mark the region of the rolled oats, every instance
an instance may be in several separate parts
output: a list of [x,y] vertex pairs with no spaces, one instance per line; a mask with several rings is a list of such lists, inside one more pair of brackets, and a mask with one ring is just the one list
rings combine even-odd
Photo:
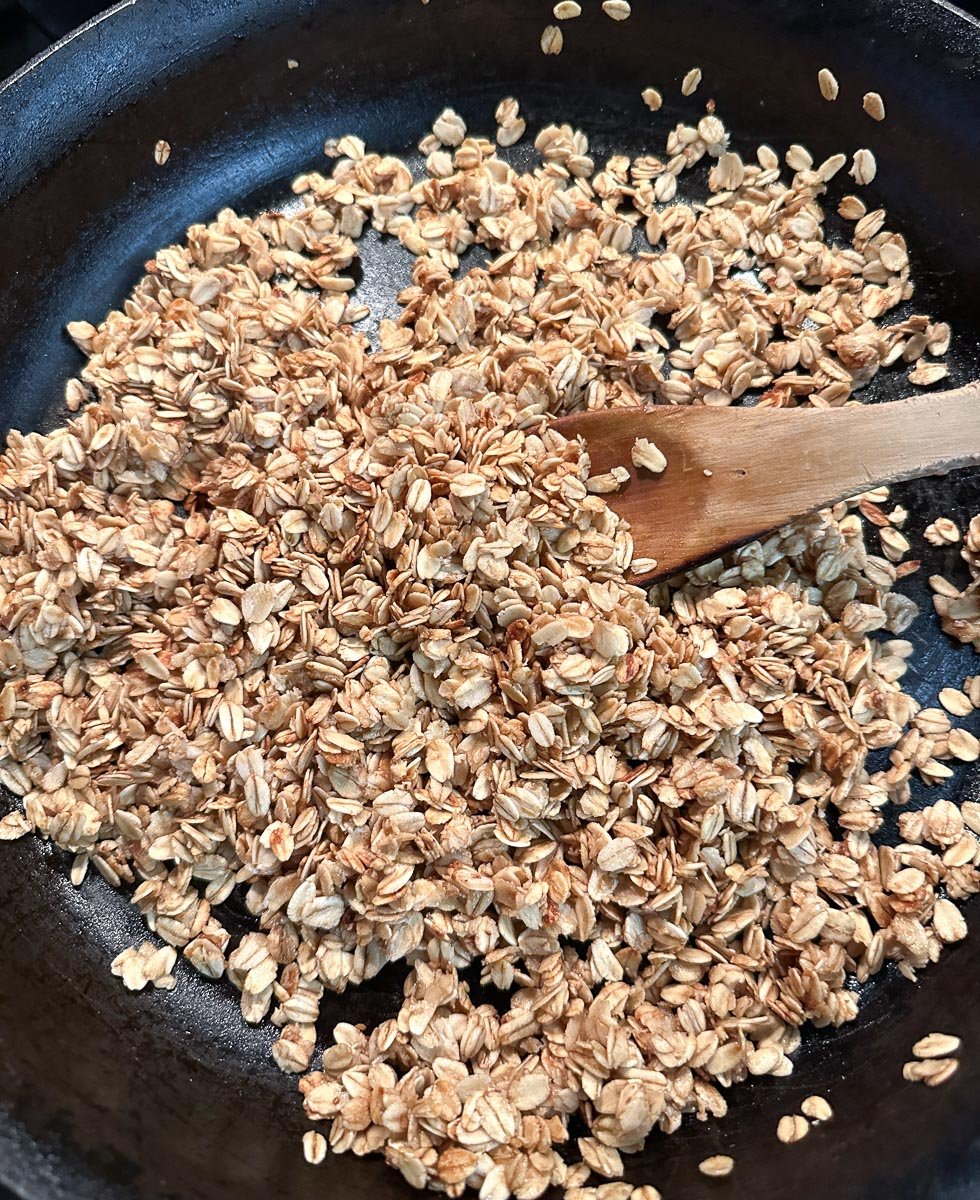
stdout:
[[[4,840],[33,828],[72,855],[75,882],[91,867],[130,895],[160,943],[126,949],[112,964],[128,987],[172,987],[176,958],[239,992],[243,1020],[277,1027],[272,1053],[338,1152],[379,1152],[414,1186],[530,1199],[559,1184],[596,1200],[654,1200],[655,1191],[586,1180],[615,1175],[652,1130],[725,1113],[727,1088],[751,1075],[788,1076],[803,1024],[852,1021],[862,982],[892,960],[911,974],[966,933],[957,901],[977,892],[978,808],[942,802],[901,816],[902,848],[875,842],[889,802],[906,803],[911,772],[932,783],[977,746],[900,689],[911,645],[899,637],[916,614],[889,556],[867,554],[859,512],[881,513],[894,553],[909,546],[884,512],[885,489],[808,518],[652,590],[631,584],[632,537],[603,499],[625,469],[593,475],[586,451],[547,423],[560,412],[656,403],[726,405],[754,393],[773,406],[843,404],[885,367],[946,348],[950,332],[921,315],[877,323],[912,294],[907,252],[883,213],[853,203],[844,245],[824,234],[822,199],[843,155],[819,164],[796,152],[789,183],[769,146],[742,160],[715,112],[670,130],[662,155],[614,156],[597,172],[583,131],[555,124],[537,135],[538,165],[518,174],[447,108],[423,140],[424,177],[350,135],[325,143],[332,171],[297,178],[298,211],[243,218],[228,210],[156,255],[122,311],[68,328],[87,361],[64,428],[10,438],[0,464],[0,777],[24,808],[0,822]],[[397,320],[380,322],[376,347],[355,326],[367,313],[352,290],[358,239],[369,226],[397,238],[416,259]],[[392,961],[407,968],[400,1011],[370,1028],[339,1022],[323,1054],[313,1057],[322,994],[356,988]],[[945,629],[969,643],[980,631],[975,592],[945,585],[934,599]],[[710,203],[677,202],[677,178],[707,159]],[[253,927],[234,943],[221,907],[239,886]],[[498,142],[523,123],[511,97],[497,107]],[[500,1004],[477,1002],[462,972],[473,964]],[[912,1063],[914,1078],[949,1077],[956,1059]],[[980,564],[980,524],[969,526],[961,550],[972,571]],[[561,1158],[573,1117],[584,1122],[577,1163]],[[490,265],[456,272],[472,244],[490,251]],[[319,1162],[327,1139],[310,1130],[303,1151]],[[795,1139],[809,1128],[800,1115],[779,1125]],[[656,251],[632,253],[637,226]],[[980,701],[980,677],[961,694]]]

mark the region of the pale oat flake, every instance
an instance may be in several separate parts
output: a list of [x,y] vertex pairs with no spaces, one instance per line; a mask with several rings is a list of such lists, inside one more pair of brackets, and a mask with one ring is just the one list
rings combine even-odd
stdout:
[[715,1178],[726,1177],[731,1174],[734,1168],[734,1159],[726,1155],[715,1155],[702,1160],[699,1164],[699,1170],[704,1176]]
[[818,75],[818,84],[821,95],[825,100],[830,101],[836,100],[839,93],[839,85],[837,79],[829,69],[825,67],[819,70]]

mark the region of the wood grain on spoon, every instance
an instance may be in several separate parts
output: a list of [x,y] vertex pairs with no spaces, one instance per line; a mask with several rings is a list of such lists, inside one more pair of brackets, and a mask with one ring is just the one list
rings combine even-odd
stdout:
[[[890,403],[826,409],[671,407],[610,409],[569,415],[554,422],[563,435],[583,437],[590,455],[593,476],[621,465],[630,471],[630,482],[604,498],[632,527],[636,558],[656,558],[657,568],[636,578],[655,579],[669,576],[773,531],[791,519],[885,483],[938,474],[980,463],[980,381],[958,389]],[[667,468],[659,475],[634,467],[630,454],[638,437],[654,442],[667,458]]]

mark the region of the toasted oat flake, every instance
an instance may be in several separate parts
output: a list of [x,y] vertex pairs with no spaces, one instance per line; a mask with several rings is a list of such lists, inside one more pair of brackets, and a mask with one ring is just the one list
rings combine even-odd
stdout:
[[326,1138],[319,1132],[312,1129],[303,1134],[302,1142],[304,1157],[308,1163],[315,1165],[322,1163],[326,1156],[328,1146]]
[[631,458],[634,465],[655,473],[661,473],[666,469],[667,463],[666,457],[654,443],[645,438],[637,438],[631,451]]
[[161,139],[157,141],[154,147],[154,158],[156,163],[161,166],[165,165],[169,159],[171,152],[171,146],[169,142]]
[[946,378],[948,374],[948,369],[944,363],[930,363],[920,360],[908,375],[909,381],[918,386],[931,386]]
[[954,716],[967,717],[973,710],[973,706],[969,697],[961,690],[950,687],[945,687],[939,691],[938,699],[943,708]]
[[644,102],[651,111],[657,111],[661,109],[663,101],[661,93],[655,88],[651,86],[644,89],[641,94]]
[[910,1082],[921,1082],[930,1087],[940,1086],[949,1080],[959,1067],[959,1060],[955,1058],[931,1058],[923,1061],[910,1061],[905,1063],[903,1069],[903,1078]]
[[820,93],[824,100],[831,101],[836,100],[839,93],[839,87],[837,79],[829,69],[825,67],[819,70],[818,75],[818,82]]
[[823,1096],[813,1095],[804,1099],[801,1105],[801,1111],[804,1116],[815,1122],[825,1122],[831,1120],[833,1116],[833,1108]]
[[886,114],[883,99],[877,92],[869,92],[864,95],[862,103],[864,111],[876,121],[880,121],[884,120]]
[[21,812],[15,810],[0,819],[0,841],[12,841],[21,838],[32,830],[29,822]]
[[574,0],[561,0],[553,6],[553,14],[556,20],[562,21],[574,19],[581,15],[582,10],[581,5]]
[[685,75],[682,80],[681,89],[682,95],[688,96],[694,93],[700,84],[702,77],[702,73],[700,67],[692,67]]
[[875,158],[870,150],[863,148],[855,152],[849,174],[854,178],[856,183],[863,186],[871,183],[876,176],[877,166]]
[[631,14],[631,6],[628,0],[603,0],[602,7],[602,11],[613,20],[618,21],[623,21],[629,18]]
[[920,1059],[948,1058],[954,1055],[959,1051],[961,1044],[960,1038],[954,1035],[939,1033],[930,1033],[915,1043],[912,1049],[914,1055]]
[[556,55],[560,54],[563,47],[563,35],[561,30],[558,26],[552,25],[547,25],[542,33],[540,43],[542,51],[546,55]]
[[734,1168],[734,1159],[726,1155],[715,1155],[704,1159],[699,1164],[699,1170],[704,1176],[715,1178],[725,1177],[731,1174]]
[[784,1116],[779,1120],[777,1128],[777,1137],[783,1144],[790,1144],[800,1141],[809,1133],[810,1127],[806,1118],[801,1115],[794,1114]]
[[925,539],[931,544],[936,546],[957,544],[961,539],[961,532],[956,523],[949,518],[940,517],[926,526],[924,533]]

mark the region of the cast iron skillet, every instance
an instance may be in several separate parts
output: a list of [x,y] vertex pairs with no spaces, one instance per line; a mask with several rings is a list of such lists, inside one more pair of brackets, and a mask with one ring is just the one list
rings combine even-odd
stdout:
[[[659,147],[670,124],[712,95],[742,147],[804,139],[816,155],[867,145],[878,155],[879,176],[872,190],[910,239],[918,281],[916,304],[954,323],[950,386],[978,375],[980,135],[977,114],[980,26],[948,4],[921,0],[635,0],[632,19],[616,26],[594,4],[567,29],[564,54],[546,59],[537,47],[550,5],[540,0],[240,0],[131,0],[66,40],[0,89],[0,417],[5,427],[36,428],[57,419],[64,380],[81,362],[61,330],[69,318],[97,319],[125,296],[151,252],[227,203],[251,210],[285,198],[290,176],[318,160],[323,137],[356,130],[378,149],[407,153],[444,103],[455,104],[474,128],[490,132],[494,104],[506,93],[520,97],[533,130],[555,118],[583,125],[598,153]],[[377,1160],[336,1159],[317,1170],[303,1163],[298,1144],[304,1124],[295,1087],[268,1059],[271,1031],[243,1029],[232,992],[179,965],[176,992],[133,995],[108,974],[109,960],[143,931],[126,901],[95,877],[75,892],[63,856],[28,838],[0,848],[0,1179],[24,1200],[264,1200],[268,1197],[406,1197],[408,1186]],[[975,1100],[980,1081],[980,937],[955,948],[915,986],[888,974],[869,986],[859,1020],[844,1030],[809,1034],[791,1079],[757,1081],[732,1090],[729,1119],[652,1138],[645,1153],[628,1161],[629,1179],[657,1184],[668,1199],[806,1196],[808,1200],[964,1200],[980,1195],[980,1125]],[[921,578],[937,570],[962,579],[957,553],[930,549],[920,538],[925,522],[945,512],[961,520],[980,507],[980,475],[905,487]],[[911,685],[923,701],[975,669],[972,653],[945,640],[928,611],[912,632],[919,650]],[[901,1066],[914,1039],[936,1028],[964,1036],[964,1066],[937,1092],[901,1082]],[[403,972],[394,965],[369,986],[325,1004],[324,1029],[338,1019],[373,1021],[394,1012]],[[829,1097],[837,1119],[794,1147],[775,1142],[775,1122],[813,1091]],[[362,291],[380,309],[407,274],[407,257],[390,243],[366,253]],[[695,1170],[698,1160],[718,1151],[735,1154],[738,1168],[729,1180],[706,1181]],[[860,96],[872,87],[885,95],[889,119],[879,126],[861,112]],[[840,100],[829,105],[817,95],[816,71],[830,64],[841,82]],[[679,104],[679,77],[697,63],[706,77],[695,100]],[[652,82],[672,99],[656,118],[643,107],[638,92]],[[912,391],[900,373],[874,383],[872,399],[891,398]],[[963,771],[941,794],[974,794],[977,776]],[[174,146],[168,167],[155,166],[152,146],[161,137]],[[925,588],[913,579],[909,589],[929,609]]]

